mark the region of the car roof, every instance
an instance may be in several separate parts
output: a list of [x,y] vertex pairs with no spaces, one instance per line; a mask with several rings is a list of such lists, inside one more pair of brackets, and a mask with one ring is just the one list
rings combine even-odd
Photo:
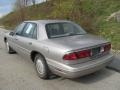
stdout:
[[64,20],[31,20],[29,21],[25,21],[23,22],[28,22],[39,23],[46,24],[51,23],[64,22],[70,22],[72,21]]

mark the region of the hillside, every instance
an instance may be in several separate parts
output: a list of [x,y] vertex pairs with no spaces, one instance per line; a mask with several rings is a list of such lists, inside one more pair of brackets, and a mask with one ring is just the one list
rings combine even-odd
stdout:
[[[31,6],[24,9],[24,20],[31,20],[44,19],[65,19],[74,21],[79,24],[86,30],[91,33],[96,34],[103,36],[107,39],[111,41],[114,49],[120,49],[120,22],[116,22],[118,21],[114,18],[113,18],[108,21],[106,21],[107,19],[111,14],[120,10],[120,0],[52,0],[45,3],[42,3],[35,6]],[[15,11],[11,13],[4,17],[0,20],[2,24],[6,27],[11,29],[13,28],[22,21],[23,21],[20,16],[20,12],[19,11]]]

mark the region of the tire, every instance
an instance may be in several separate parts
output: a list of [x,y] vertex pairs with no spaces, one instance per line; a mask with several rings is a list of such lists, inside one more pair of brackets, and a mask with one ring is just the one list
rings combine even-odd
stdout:
[[11,54],[15,53],[15,51],[10,47],[8,42],[7,41],[5,42],[6,48],[8,53]]
[[49,79],[50,75],[50,72],[47,64],[45,59],[44,58],[44,57],[39,54],[38,53],[35,57],[35,61],[34,59],[35,62],[36,70],[38,74],[38,76],[42,79]]

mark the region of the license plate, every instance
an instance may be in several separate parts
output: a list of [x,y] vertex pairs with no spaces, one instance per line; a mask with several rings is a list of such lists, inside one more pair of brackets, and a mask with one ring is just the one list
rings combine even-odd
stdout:
[[96,55],[100,54],[100,52],[101,48],[99,47],[95,48],[93,48],[92,51],[92,56],[96,56]]
[[99,58],[103,56],[104,55],[100,53],[100,54],[95,55],[91,57],[91,59],[95,59]]

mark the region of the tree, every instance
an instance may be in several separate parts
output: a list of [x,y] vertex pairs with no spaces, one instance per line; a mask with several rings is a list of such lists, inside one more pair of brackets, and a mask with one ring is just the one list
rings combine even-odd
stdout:
[[26,0],[16,0],[16,2],[14,8],[15,11],[18,11],[19,15],[19,16],[18,20],[23,21],[25,20],[25,12],[24,11],[26,10],[24,10],[26,6]]
[[36,0],[32,0],[33,5],[35,5],[36,4]]
[[36,0],[25,0],[26,4],[26,6],[31,5],[31,4],[34,5],[36,4]]

